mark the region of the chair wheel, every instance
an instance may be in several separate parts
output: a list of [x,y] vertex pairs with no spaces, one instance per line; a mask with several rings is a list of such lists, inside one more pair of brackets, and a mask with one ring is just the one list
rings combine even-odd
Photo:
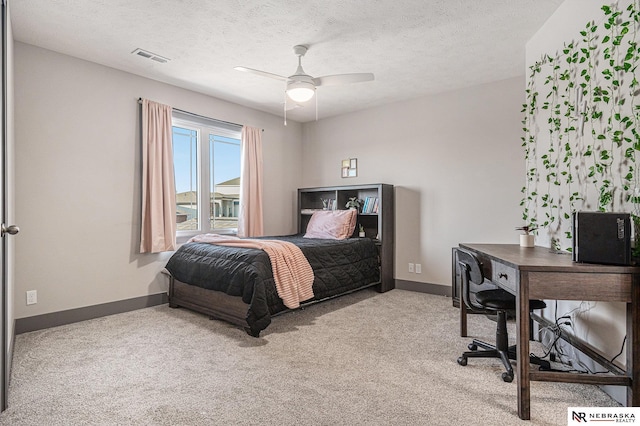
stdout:
[[503,372],[501,376],[503,381],[508,383],[512,382],[514,377],[513,374],[507,373],[508,372]]
[[475,351],[479,348],[478,347],[476,344],[472,343],[471,343],[468,345],[468,349],[471,351]]
[[466,366],[467,364],[467,357],[463,356],[462,356],[457,359],[458,364],[462,366]]

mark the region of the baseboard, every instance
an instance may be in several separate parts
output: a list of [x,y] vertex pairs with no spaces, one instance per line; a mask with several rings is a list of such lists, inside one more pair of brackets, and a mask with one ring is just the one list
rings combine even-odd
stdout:
[[[119,301],[62,311],[29,317],[15,319],[14,335],[73,323],[77,322],[135,310],[168,303],[168,297],[166,293],[160,293],[151,295]],[[396,288],[406,290],[446,296],[451,298],[451,287],[434,284],[400,280],[395,279]]]
[[159,293],[125,300],[112,302],[68,310],[29,317],[16,319],[15,322],[14,335],[73,323],[77,322],[140,309],[163,304],[168,302],[168,297],[167,293]]
[[395,288],[400,289],[406,290],[426,293],[445,296],[450,297],[452,296],[452,287],[435,284],[418,282],[403,280],[395,279]]

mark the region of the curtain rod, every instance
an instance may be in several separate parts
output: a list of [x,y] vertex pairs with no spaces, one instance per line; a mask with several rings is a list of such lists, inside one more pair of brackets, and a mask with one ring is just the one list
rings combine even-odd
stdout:
[[[198,114],[172,107],[172,109],[181,113],[208,120],[209,120],[225,124],[234,126],[243,127],[243,125],[235,123],[208,117]],[[137,103],[142,104],[143,99],[139,98]],[[264,128],[260,130],[264,131]]]

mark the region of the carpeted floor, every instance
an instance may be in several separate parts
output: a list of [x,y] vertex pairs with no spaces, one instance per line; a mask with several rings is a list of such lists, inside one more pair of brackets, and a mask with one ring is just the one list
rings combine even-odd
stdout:
[[[274,318],[271,325],[257,340],[233,326],[184,309],[172,309],[165,305],[16,336],[8,409],[0,415],[0,425],[524,425],[566,425],[568,406],[619,406],[596,386],[537,382],[532,383],[531,422],[520,421],[516,409],[516,384],[500,380],[501,366],[499,360],[471,360],[465,368],[455,362],[471,339],[459,337],[457,312],[449,298],[400,290],[379,294],[370,289]],[[470,316],[469,335],[492,341],[496,324],[484,316]]]

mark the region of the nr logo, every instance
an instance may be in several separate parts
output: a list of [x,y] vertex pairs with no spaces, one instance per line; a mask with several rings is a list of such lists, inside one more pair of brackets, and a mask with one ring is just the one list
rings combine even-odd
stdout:
[[587,422],[586,415],[586,413],[582,412],[578,412],[572,411],[572,417],[573,421],[580,422]]

